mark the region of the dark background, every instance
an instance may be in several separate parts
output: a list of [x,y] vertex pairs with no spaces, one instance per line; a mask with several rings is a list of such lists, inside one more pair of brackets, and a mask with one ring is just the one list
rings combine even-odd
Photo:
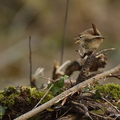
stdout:
[[[45,68],[44,73],[45,78],[51,78],[53,69],[54,61],[60,61],[61,47],[61,43],[63,32],[66,3],[67,0],[1,0],[0,3],[0,90],[9,85],[29,85],[29,56],[28,39],[30,35],[32,38],[32,52],[33,74],[37,68],[41,67]],[[108,52],[108,64],[105,69],[106,70],[110,69],[119,64],[120,56],[120,45],[119,47],[120,41],[120,0],[70,0],[69,7],[67,24],[66,33],[65,46],[64,57],[64,61],[68,60],[72,61],[79,58],[79,54],[74,51],[80,47],[74,44],[73,38],[77,36],[78,34],[86,29],[91,28],[91,23],[95,23],[97,27],[105,38],[106,38],[99,48],[99,50],[106,48],[113,47],[117,50]],[[39,79],[38,82],[45,82],[47,81]],[[72,78],[76,78],[76,76]],[[114,82],[113,80],[110,82]]]

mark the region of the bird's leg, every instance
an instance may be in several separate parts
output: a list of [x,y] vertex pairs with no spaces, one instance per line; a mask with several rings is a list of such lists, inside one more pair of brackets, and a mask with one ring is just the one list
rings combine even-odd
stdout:
[[93,51],[87,51],[87,53],[86,51],[82,57],[82,58],[86,58],[84,57],[89,56],[93,54]]
[[81,50],[76,50],[79,54],[82,59],[84,55],[79,51]]

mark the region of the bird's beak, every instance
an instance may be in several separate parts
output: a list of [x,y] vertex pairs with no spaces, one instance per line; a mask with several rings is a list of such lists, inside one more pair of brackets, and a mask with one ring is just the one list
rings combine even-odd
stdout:
[[80,40],[77,40],[75,43],[75,44],[80,42]]
[[80,42],[80,37],[77,37],[73,39],[76,40],[75,44]]

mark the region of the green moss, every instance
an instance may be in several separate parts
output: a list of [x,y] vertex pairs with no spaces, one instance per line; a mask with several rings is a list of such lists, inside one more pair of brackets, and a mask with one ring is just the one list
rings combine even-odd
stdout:
[[13,93],[17,93],[17,87],[12,86],[8,86],[10,87],[4,89],[4,95],[8,95]]
[[14,98],[19,96],[19,95],[12,93],[14,94],[12,94],[8,96],[4,96],[4,97],[1,101],[0,99],[0,103],[1,103],[5,106],[10,107],[14,105],[15,103],[14,99],[16,99]]
[[[30,103],[28,104],[32,104],[35,100],[36,101],[38,102],[43,96],[46,92],[47,91],[40,91],[35,88],[26,87],[28,88],[24,88],[24,94],[26,92],[27,93],[26,96],[26,101]],[[42,104],[48,101],[54,97],[54,96],[51,95],[51,93],[48,93],[42,101],[41,104]]]
[[2,101],[4,99],[4,95],[2,94],[0,94],[0,100]]
[[120,98],[120,85],[118,85],[111,83],[110,83],[103,85],[98,85],[98,84],[93,88],[99,92],[104,94],[105,95],[109,95],[111,97],[116,98],[114,99],[119,100]]
[[[35,88],[27,87],[23,86],[25,87],[21,87],[22,91],[24,94],[25,96],[26,94],[26,99],[29,103],[33,103],[33,100],[39,101],[43,96],[46,92],[46,90],[44,91],[39,91],[39,90]],[[52,93],[48,93],[43,100],[42,103],[44,103],[48,101],[54,97],[50,94]]]
[[52,99],[53,97],[54,99],[54,96],[50,94],[47,94],[41,103],[42,104]]
[[0,104],[5,105],[3,106],[12,107],[10,106],[14,105],[15,102],[14,101],[15,97],[18,96],[18,92],[16,88],[17,87],[12,86],[8,86],[10,87],[4,89],[4,91],[0,92]]
[[[4,91],[0,92],[0,104],[4,106],[11,107],[12,107],[12,106],[17,104],[18,107],[18,104],[25,106],[27,105],[32,106],[36,104],[37,104],[37,103],[43,96],[46,92],[46,90],[44,91],[39,91],[38,89],[24,86],[17,87],[11,86],[9,87],[4,89]],[[42,104],[48,101],[54,97],[54,96],[51,95],[51,93],[48,93],[42,101],[41,104]]]
[[0,91],[0,95],[1,94],[5,91]]

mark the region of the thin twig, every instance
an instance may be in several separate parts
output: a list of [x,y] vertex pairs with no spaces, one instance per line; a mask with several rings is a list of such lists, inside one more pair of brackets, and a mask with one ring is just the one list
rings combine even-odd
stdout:
[[61,59],[60,63],[62,64],[63,63],[64,49],[65,40],[66,28],[67,24],[68,12],[69,4],[69,0],[67,0],[66,7],[66,11],[65,15],[64,24],[63,35],[61,47]]
[[105,117],[98,114],[92,113],[94,112],[88,112],[92,115],[95,116],[104,120],[115,120],[115,119],[108,116],[109,117]]
[[32,88],[32,80],[31,82],[32,78],[32,56],[31,43],[31,36],[29,36],[29,58],[30,70],[30,75],[28,76],[30,76],[29,80],[30,78],[30,84]]
[[52,82],[56,81],[50,78],[48,78],[41,76],[38,77],[48,81]]
[[115,118],[114,120],[118,120],[117,119],[120,115],[119,113]]
[[120,112],[117,108],[116,106],[115,106],[106,99],[103,97],[101,98],[108,103],[119,113],[120,113]]
[[75,105],[76,105],[80,107],[84,110],[84,114],[92,120],[94,119],[89,115],[89,111],[87,107],[83,104],[78,103],[74,101],[70,101]]
[[115,48],[107,48],[109,49],[104,49],[97,53],[95,54],[98,55],[104,52],[108,51],[115,50]]
[[73,108],[71,107],[58,118],[60,119],[61,118],[66,114]]
[[56,72],[57,74],[60,73],[63,75],[64,75],[64,72],[62,72],[62,69],[72,61],[68,60],[62,64],[57,70]]
[[49,88],[40,100],[35,106],[33,109],[35,109],[42,101],[48,93],[53,86],[53,84],[51,84],[51,86]]

